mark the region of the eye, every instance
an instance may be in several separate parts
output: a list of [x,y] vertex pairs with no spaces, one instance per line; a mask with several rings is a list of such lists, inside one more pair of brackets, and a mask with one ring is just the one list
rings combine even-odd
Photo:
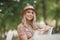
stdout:
[[29,13],[30,13],[30,11],[26,12]]
[[33,11],[32,14],[34,13]]

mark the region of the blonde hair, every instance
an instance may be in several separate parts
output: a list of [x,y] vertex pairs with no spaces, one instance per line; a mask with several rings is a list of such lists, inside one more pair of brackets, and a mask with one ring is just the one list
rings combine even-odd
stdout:
[[27,27],[33,27],[31,28],[36,29],[35,25],[36,19],[36,14],[34,12],[33,18],[31,22],[31,24],[27,24],[27,19],[26,21],[25,15],[23,16],[22,23],[24,23],[24,26]]

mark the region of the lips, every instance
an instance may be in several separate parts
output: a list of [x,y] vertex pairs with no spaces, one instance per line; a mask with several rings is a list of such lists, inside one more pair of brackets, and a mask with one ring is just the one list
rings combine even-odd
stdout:
[[32,18],[32,16],[27,16],[30,18]]

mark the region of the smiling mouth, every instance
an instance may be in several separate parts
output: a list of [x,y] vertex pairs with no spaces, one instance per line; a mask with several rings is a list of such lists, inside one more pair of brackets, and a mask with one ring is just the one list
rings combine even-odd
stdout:
[[30,18],[32,18],[32,16],[27,16]]

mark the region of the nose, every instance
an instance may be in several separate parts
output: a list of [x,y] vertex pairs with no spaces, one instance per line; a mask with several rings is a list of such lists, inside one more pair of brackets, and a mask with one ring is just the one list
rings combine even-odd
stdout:
[[29,16],[33,16],[32,12],[31,14],[30,12]]

